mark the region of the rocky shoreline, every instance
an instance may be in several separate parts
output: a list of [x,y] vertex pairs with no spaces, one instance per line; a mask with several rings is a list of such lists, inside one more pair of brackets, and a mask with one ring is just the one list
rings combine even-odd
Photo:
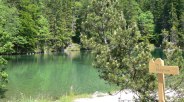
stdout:
[[[96,91],[95,93],[90,96],[92,97],[87,98],[83,98],[75,99],[74,102],[139,102],[138,95],[137,97],[136,93],[128,89],[124,89],[126,90],[123,90],[119,92],[115,92],[114,94],[110,95],[108,93],[104,93]],[[181,98],[183,101],[184,97],[184,96],[177,96],[182,94],[181,93],[177,93],[177,92],[172,90],[168,90],[165,92],[166,98],[166,100],[170,102],[180,102],[175,100],[178,100],[178,98]],[[158,96],[156,94],[158,93],[153,93],[154,96],[155,94],[156,100],[158,100]]]

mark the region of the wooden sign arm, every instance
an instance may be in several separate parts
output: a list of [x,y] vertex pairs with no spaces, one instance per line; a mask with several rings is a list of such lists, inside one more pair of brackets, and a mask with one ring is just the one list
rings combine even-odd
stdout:
[[178,75],[179,73],[179,67],[177,66],[161,66],[161,68],[164,72],[166,74]]

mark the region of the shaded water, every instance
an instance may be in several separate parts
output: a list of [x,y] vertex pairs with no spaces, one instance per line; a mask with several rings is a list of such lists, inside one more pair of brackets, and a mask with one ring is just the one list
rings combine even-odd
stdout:
[[65,95],[72,91],[76,94],[81,94],[92,93],[96,91],[100,91],[105,92],[112,90],[114,87],[107,84],[103,80],[99,78],[98,74],[99,74],[96,69],[92,67],[92,61],[93,57],[92,54],[88,53],[77,53],[75,54],[44,54],[28,55],[10,56],[9,58],[9,62],[7,71],[9,75],[9,79],[8,90],[6,94],[7,98],[14,97],[18,97],[23,94],[23,95],[28,96],[34,97],[39,95],[44,96],[58,97],[64,95]]

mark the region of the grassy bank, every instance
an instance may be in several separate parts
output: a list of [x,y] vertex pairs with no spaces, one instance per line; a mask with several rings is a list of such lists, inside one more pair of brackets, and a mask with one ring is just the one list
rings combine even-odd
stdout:
[[[87,94],[78,95],[70,94],[72,95],[67,95],[56,98],[52,97],[38,97],[36,98],[23,96],[15,98],[7,99],[3,99],[2,101],[5,102],[72,102],[76,99],[79,98],[83,98],[91,96]],[[1,102],[1,100],[0,101]]]

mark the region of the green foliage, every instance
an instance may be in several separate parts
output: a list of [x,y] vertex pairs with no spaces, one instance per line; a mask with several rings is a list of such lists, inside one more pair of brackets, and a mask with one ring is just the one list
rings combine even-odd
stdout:
[[[172,83],[168,83],[168,86],[167,87],[171,89],[178,90],[176,91],[181,91],[181,93],[183,93],[182,90],[183,84],[184,86],[184,80],[183,82],[184,76],[184,63],[183,65],[184,61],[184,57],[183,54],[184,54],[183,50],[174,43],[173,42],[169,42],[169,40],[168,39],[163,39],[162,48],[165,56],[164,57],[165,65],[172,65],[179,66],[180,70],[180,75],[176,76],[168,76],[167,79],[168,81],[172,81]],[[168,38],[169,34],[166,33],[168,33],[167,31],[163,31],[163,33],[165,37],[166,38]]]
[[153,18],[154,18],[152,13],[149,11],[145,12],[144,12],[139,15],[138,20],[138,24],[140,32],[142,35],[148,37],[146,38],[150,38],[150,40],[153,40],[155,38],[154,33],[154,23]]
[[[161,4],[165,1],[156,1],[152,4],[159,4],[157,9],[152,7],[154,6],[146,7],[143,3],[141,8],[139,7],[138,2],[133,0],[127,1],[123,1],[117,0],[115,1],[111,0],[107,1],[99,0],[94,0],[90,2],[90,3],[86,12],[88,12],[85,19],[82,23],[82,31],[81,39],[83,46],[88,49],[93,49],[93,51],[96,55],[96,58],[94,64],[100,73],[100,77],[106,80],[110,83],[115,83],[123,89],[125,88],[129,88],[139,93],[139,97],[142,101],[155,100],[155,97],[150,95],[155,91],[156,85],[155,81],[156,79],[154,75],[150,75],[148,71],[148,61],[152,58],[151,51],[153,48],[149,42],[157,44],[158,36],[156,33],[160,33],[159,30],[166,29],[159,35],[162,43],[158,42],[158,43],[164,52],[165,56],[164,57],[167,65],[178,65],[181,69],[183,66],[183,53],[181,49],[177,47],[178,41],[178,34],[182,35],[178,28],[178,18],[176,6],[171,5],[176,5],[175,2],[167,2],[165,6]],[[174,82],[169,87],[173,89],[173,86],[179,88],[183,79],[181,76],[177,77],[171,78],[173,80],[176,78],[182,79]],[[142,8],[147,8],[151,11],[140,10]],[[171,12],[167,12],[165,11],[168,6]],[[152,1],[151,0],[145,3],[147,4]],[[157,27],[161,27],[158,31]],[[155,9],[159,11],[159,12],[154,11]],[[160,25],[159,21],[163,22]],[[169,15],[170,18],[165,17]],[[183,73],[182,69],[181,71],[182,75]],[[154,40],[154,42],[151,41]]]
[[[1,11],[0,20],[0,54],[22,53],[35,52],[35,51],[42,52],[46,50],[60,51],[74,42],[81,44],[82,41],[82,47],[86,49],[92,49],[97,54],[95,64],[101,73],[100,76],[111,83],[115,83],[122,88],[130,88],[139,92],[142,100],[152,99],[154,98],[148,95],[155,89],[155,77],[148,74],[147,61],[152,58],[150,50],[154,48],[150,46],[150,43],[162,48],[166,62],[166,64],[174,64],[183,67],[182,49],[184,48],[184,0],[105,0],[36,0],[0,0],[0,13]],[[1,58],[0,64],[4,65],[5,60]],[[5,76],[4,71],[1,72],[0,76]],[[177,86],[174,82],[172,86]]]
[[6,69],[4,65],[5,65],[6,61],[7,60],[4,60],[0,55],[0,98],[4,98],[6,96],[4,95],[6,91],[6,84],[8,83],[8,79],[6,78],[8,78],[8,74],[5,72],[5,68]]
[[72,92],[71,94],[62,96],[57,99],[53,98],[54,97],[49,97],[45,98],[41,96],[36,98],[32,97],[27,97],[24,95],[20,95],[22,96],[18,98],[14,98],[7,101],[10,102],[72,102],[76,99],[81,98],[85,98],[90,96],[88,94],[76,95]]
[[[85,36],[81,36],[82,38],[82,40],[85,40],[86,37],[87,39],[92,38],[89,40],[93,40],[98,43],[104,44],[108,44],[108,41],[111,39],[112,35],[114,32],[113,30],[117,28],[119,23],[121,23],[121,28],[125,28],[126,21],[124,20],[124,16],[122,11],[121,10],[119,14],[118,11],[119,10],[112,7],[116,5],[117,4],[112,4],[112,2],[111,1],[107,2],[95,0],[93,0],[90,5],[87,12],[90,12],[87,15],[86,19],[87,20],[83,21],[82,27],[85,34],[83,35]],[[87,47],[89,47],[89,49],[96,47],[95,46],[92,41],[90,44],[87,44]],[[86,41],[81,41],[84,43],[86,42]],[[119,17],[117,20],[117,16]],[[85,47],[85,44],[84,45]]]
[[[154,100],[154,97],[149,95],[154,91],[156,86],[154,81],[156,80],[155,76],[149,74],[148,67],[147,63],[150,59],[152,57],[149,43],[147,39],[142,40],[142,37],[145,37],[145,34],[141,35],[136,23],[136,21],[129,24],[132,26],[127,25],[125,20],[123,11],[120,9],[118,9],[118,2],[112,1],[107,2],[102,0],[94,0],[91,4],[91,8],[88,8],[91,13],[88,13],[86,21],[82,24],[84,24],[85,33],[82,35],[81,40],[83,44],[91,47],[96,55],[96,58],[94,64],[98,69],[100,73],[100,77],[106,80],[111,83],[114,83],[121,87],[122,89],[129,88],[139,93],[139,96],[142,101]],[[141,17],[145,15],[140,16],[140,23],[142,19]],[[148,27],[149,31],[151,29]]]
[[50,26],[50,34],[51,32],[50,41],[50,46],[57,50],[60,50],[65,47],[71,43],[71,37],[74,36],[75,24],[75,16],[72,9],[74,4],[74,2],[70,0],[56,0],[54,1],[50,1],[46,3],[47,6],[46,10],[47,16]]
[[42,15],[40,15],[40,17],[37,22],[38,24],[38,32],[39,32],[36,38],[37,38],[37,43],[36,41],[37,47],[38,48],[42,51],[39,52],[44,52],[45,50],[49,50],[44,48],[47,46],[47,45],[50,39],[49,39],[51,35],[50,36],[49,28],[49,24],[47,19]]
[[18,25],[19,27],[18,16],[16,15],[17,9],[15,8],[11,8],[2,1],[0,1],[0,11],[1,13],[0,20],[1,18],[0,23],[0,41],[1,39],[0,48],[0,54],[5,53],[7,54],[12,52],[14,51],[13,46],[14,48],[14,39],[16,39],[16,36],[14,36],[18,33],[17,28]]
[[[181,37],[179,36],[183,35],[183,31],[181,29],[180,21],[182,17],[182,13],[184,9],[183,7],[184,3],[183,0],[158,0],[151,3],[150,4],[151,7],[150,10],[153,14],[154,15],[155,29],[155,33],[160,34],[164,28],[165,29],[168,31],[169,31],[170,39],[168,40],[181,46],[182,44],[179,43],[183,42],[177,37]],[[160,46],[162,42],[162,36],[160,36],[158,43],[155,44],[158,46]]]
[[72,43],[74,44],[70,44],[65,50],[66,51],[80,51],[80,45],[78,44]]
[[42,16],[41,9],[42,6],[38,3],[33,2],[35,1],[29,0],[20,0],[20,2],[18,6],[20,8],[19,11],[20,15],[19,18],[21,23],[21,27],[19,28],[18,41],[20,40],[20,42],[16,43],[15,47],[17,51],[15,52],[19,52],[22,53],[34,51],[35,48],[37,47],[36,44],[40,45],[42,49],[43,47],[43,41],[45,40],[49,33],[48,28],[48,24],[46,19]]
[[[14,51],[13,46],[14,48],[13,42],[15,38],[14,39],[16,32],[17,34],[17,28],[16,28],[18,25],[17,17],[16,12],[16,8],[12,8],[8,7],[8,6],[4,1],[0,0],[0,10],[1,14],[0,19],[0,41],[1,39],[0,46],[0,54],[4,54],[2,53],[8,54],[13,52]],[[5,71],[6,67],[4,66],[8,63],[7,62],[1,55],[0,58],[0,98],[3,98],[4,96],[4,94],[6,90],[6,85],[8,81],[7,76],[8,78],[8,75]]]
[[[114,23],[108,20],[108,14],[112,14],[105,8],[105,4],[100,4],[93,10],[91,2],[95,2],[98,0],[89,1],[91,0],[75,0],[77,1],[69,0],[41,0],[37,1],[33,0],[6,0],[10,6],[15,7],[10,12],[14,12],[13,18],[8,17],[14,22],[7,22],[8,28],[13,28],[13,30],[6,30],[9,31],[14,32],[13,38],[7,46],[13,48],[9,52],[15,51],[15,53],[22,53],[33,52],[37,49],[44,53],[45,48],[51,48],[55,51],[62,49],[67,47],[71,42],[80,43],[80,38],[81,32],[87,32],[87,31],[83,31],[82,25],[84,25],[83,27],[90,29],[91,25],[85,25],[81,22],[85,23],[86,19],[90,19],[88,15],[93,15],[91,12],[95,11],[97,15],[95,15],[96,20],[93,19],[94,22],[99,22],[95,25],[99,26],[98,30],[100,31],[101,40],[106,43],[108,42],[108,34],[102,34],[106,29],[102,25],[109,23]],[[183,0],[147,0],[117,0],[117,9],[121,10],[126,21],[126,28],[133,28],[137,24],[142,36],[143,35],[147,35],[151,43],[155,44],[157,46],[161,46],[162,40],[161,32],[164,28],[169,32],[170,38],[169,40],[173,42],[178,44],[179,46],[183,46],[183,37],[184,33],[183,28],[183,16],[184,4]],[[111,5],[112,0],[109,0],[106,6],[107,7]],[[2,10],[3,16],[7,14],[5,14]],[[89,33],[94,33],[88,31],[88,35],[90,35]],[[10,26],[16,26],[17,27],[9,27]],[[103,16],[100,20],[100,16]]]
[[132,27],[136,24],[133,23],[136,22],[138,18],[138,16],[142,11],[140,8],[138,3],[134,0],[122,0],[124,1],[118,0],[119,3],[120,1],[121,6],[119,7],[123,8],[124,15],[127,23],[128,25],[128,27]]

